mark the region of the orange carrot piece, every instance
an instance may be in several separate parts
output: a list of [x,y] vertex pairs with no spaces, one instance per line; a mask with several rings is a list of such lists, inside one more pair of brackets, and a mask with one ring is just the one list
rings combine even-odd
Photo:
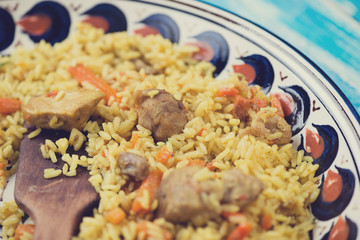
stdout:
[[270,213],[266,213],[262,216],[261,221],[261,227],[265,230],[269,230],[272,226],[272,217]]
[[267,104],[266,100],[262,99],[253,99],[252,102],[253,102],[253,106],[252,107],[255,111],[259,111],[261,107],[262,108],[263,108],[267,106]]
[[229,217],[236,216],[242,216],[246,217],[245,216],[243,213],[237,212],[228,212],[224,211],[220,213],[224,216],[224,217],[228,219]]
[[250,86],[251,98],[254,98],[258,91],[258,88],[255,86]]
[[3,169],[5,167],[5,163],[0,163],[0,169]]
[[145,233],[147,235],[148,228],[147,223],[146,221],[143,221],[136,223],[136,230],[137,232],[141,231]]
[[[149,227],[148,226],[148,222],[146,221],[141,221],[143,222],[139,222],[136,224],[136,228],[137,232],[141,231],[145,233],[145,239],[147,239],[150,235]],[[163,239],[166,240],[170,240],[172,239],[172,235],[169,231],[162,229],[163,231]]]
[[225,97],[223,96],[227,97],[234,96],[238,94],[238,90],[234,88],[226,87],[221,87],[223,88],[219,88],[216,94],[217,97]]
[[213,165],[213,162],[207,162],[205,166],[211,171],[213,171],[217,168]]
[[10,114],[15,112],[21,109],[21,103],[20,101],[16,99],[6,98],[0,98],[0,114]]
[[121,221],[125,219],[126,215],[126,213],[119,207],[118,207],[109,211],[105,211],[104,213],[104,217],[106,221],[111,223],[113,224],[117,224],[121,222]]
[[164,231],[163,235],[163,239],[165,240],[169,240],[173,239],[172,236],[172,234],[168,231]]
[[189,161],[188,166],[193,165],[199,165],[203,167],[207,167],[210,171],[214,171],[216,168],[217,167],[213,166],[212,162],[208,162],[204,160],[198,159],[188,159]]
[[134,136],[133,134],[130,140],[131,146],[132,150],[135,146],[138,140],[138,134],[134,134]]
[[121,102],[121,98],[116,96],[116,91],[107,83],[103,80],[99,78],[89,69],[83,65],[81,64],[77,64],[77,65],[73,67],[69,67],[68,70],[71,75],[75,79],[80,83],[86,81],[88,82],[106,94],[105,101],[106,99],[107,103],[112,95],[114,99],[114,101],[119,103]]
[[[152,203],[155,196],[156,189],[159,187],[162,177],[163,173],[159,170],[154,170],[150,172],[148,176],[143,182],[139,188],[136,196],[132,204],[132,210],[136,213],[146,214],[150,211],[150,207]],[[147,207],[141,205],[141,200],[143,197],[145,191],[147,191],[149,195],[149,206],[145,206]]]
[[52,91],[51,91],[45,95],[48,97],[55,97],[58,93],[58,91],[54,90]]
[[26,232],[27,232],[33,235],[35,231],[35,225],[31,224],[19,224],[16,228],[15,233],[15,237],[14,235],[15,240],[20,240],[20,237]]
[[163,146],[160,151],[156,154],[156,161],[163,163],[161,164],[166,164],[168,160],[172,157],[172,153],[168,150],[166,146]]
[[195,135],[200,136],[201,136],[204,131],[206,131],[206,129],[205,128],[201,128],[197,134]]
[[243,239],[251,232],[252,228],[251,224],[249,223],[245,223],[243,224],[239,224],[231,233],[228,237],[227,240],[241,240]]
[[205,167],[206,163],[206,162],[205,160],[197,159],[189,159],[189,161],[188,166],[193,165],[199,165],[203,167]]
[[279,116],[284,117],[284,111],[281,104],[280,100],[275,96],[277,95],[271,94],[270,95],[271,106],[277,109],[277,112],[276,112]]

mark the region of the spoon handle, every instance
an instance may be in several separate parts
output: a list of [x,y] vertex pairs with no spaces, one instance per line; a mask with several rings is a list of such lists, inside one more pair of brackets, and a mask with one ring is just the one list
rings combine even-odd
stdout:
[[50,208],[42,210],[44,211],[39,210],[34,217],[35,227],[34,240],[46,240],[50,239],[63,240],[70,240],[74,233],[77,226],[76,211],[71,211],[71,208],[66,209],[60,208]]

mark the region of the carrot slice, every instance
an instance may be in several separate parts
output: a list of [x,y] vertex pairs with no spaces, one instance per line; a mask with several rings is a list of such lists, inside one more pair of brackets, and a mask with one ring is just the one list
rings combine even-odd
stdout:
[[[138,222],[136,225],[136,229],[138,233],[140,231],[145,233],[145,239],[147,239],[151,237],[151,227],[147,226],[151,224],[155,225],[153,224],[155,223],[151,223],[147,221],[141,221],[143,222]],[[171,240],[172,238],[172,234],[168,231],[164,229],[161,229],[162,231],[163,238],[161,239],[167,240]]]
[[111,223],[113,224],[117,224],[121,222],[121,221],[125,219],[126,215],[126,213],[119,207],[118,207],[109,211],[105,211],[104,213],[104,217],[106,221]]
[[252,100],[253,104],[252,108],[256,111],[258,111],[262,108],[266,107],[267,105],[267,104],[266,100],[262,99],[257,99],[259,98],[255,99]]
[[119,103],[121,102],[121,98],[116,96],[116,91],[107,83],[103,80],[99,78],[89,69],[83,65],[81,64],[77,64],[77,65],[73,67],[69,67],[68,70],[71,75],[75,79],[80,83],[86,81],[88,82],[106,94],[105,101],[106,99],[107,103],[112,95],[114,99],[114,101]]
[[250,86],[251,98],[254,98],[258,91],[258,88],[255,86]]
[[206,163],[206,162],[205,160],[197,159],[189,159],[189,160],[188,166],[195,165],[199,165],[203,167],[205,167]]
[[15,240],[20,240],[21,236],[26,232],[27,232],[33,235],[35,230],[35,225],[31,224],[19,224],[16,229],[15,232],[15,237],[14,235]]
[[245,215],[243,213],[237,212],[230,212],[225,211],[221,212],[221,213],[224,217],[228,219],[229,218],[233,216],[241,216],[245,218]]
[[168,150],[166,146],[163,146],[160,151],[156,154],[156,161],[163,163],[161,164],[166,164],[168,160],[172,157],[172,153]]
[[0,98],[0,114],[10,114],[15,112],[21,109],[21,103],[20,101],[16,99],[6,98]]
[[249,223],[245,223],[243,224],[239,224],[231,233],[228,237],[227,240],[241,240],[243,239],[251,232],[252,228],[251,224]]
[[[156,189],[159,187],[162,177],[163,173],[159,170],[154,170],[150,172],[148,176],[143,182],[139,188],[136,196],[132,204],[132,210],[136,213],[146,214],[150,211],[150,207],[152,203],[155,196]],[[149,199],[148,200],[148,206],[143,206],[142,201],[144,197],[144,195],[146,191],[147,191]]]
[[234,88],[226,87],[221,87],[223,88],[219,88],[216,94],[217,97],[222,97],[227,96],[225,97],[234,96],[238,94],[238,90]]
[[279,99],[279,98],[275,97],[277,96],[273,94],[270,94],[270,96],[271,106],[277,109],[277,112],[276,112],[279,116],[284,117],[284,111],[282,107],[282,105]]
[[57,90],[52,90],[54,91],[51,91],[45,95],[48,97],[57,97],[55,96],[59,93],[58,92]]
[[135,146],[138,140],[138,134],[134,134],[134,136],[133,134],[130,140],[131,146],[132,150]]
[[188,159],[189,161],[188,166],[195,165],[199,165],[203,167],[207,167],[210,171],[214,171],[216,168],[213,164],[212,162],[208,162],[204,160],[198,159]]
[[269,230],[272,226],[272,217],[270,213],[266,213],[266,215],[265,213],[261,219],[261,227],[265,230]]
[[205,128],[201,128],[197,134],[195,135],[200,136],[201,136],[204,131],[206,131],[206,129]]

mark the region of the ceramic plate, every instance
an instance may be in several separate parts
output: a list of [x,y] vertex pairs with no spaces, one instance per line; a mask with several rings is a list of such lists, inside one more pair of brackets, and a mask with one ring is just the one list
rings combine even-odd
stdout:
[[[344,94],[315,64],[290,45],[259,26],[240,17],[200,2],[190,1],[185,3],[178,1],[72,1],[68,0],[50,1],[12,1],[0,1],[0,46],[1,54],[9,54],[19,45],[31,46],[43,39],[53,44],[65,39],[74,28],[77,22],[86,21],[96,24],[107,32],[126,31],[130,33],[157,33],[180,45],[189,43],[203,46],[206,53],[202,56],[218,67],[214,75],[218,78],[224,78],[235,72],[246,74],[256,74],[252,84],[262,85],[264,91],[284,94],[291,99],[291,103],[285,111],[286,119],[292,126],[294,147],[304,149],[306,154],[311,154],[306,150],[317,148],[317,143],[311,140],[315,135],[325,146],[314,158],[320,166],[316,174],[321,176],[319,186],[321,192],[318,198],[311,206],[311,210],[316,219],[316,228],[310,233],[313,239],[327,239],[332,230],[349,229],[349,239],[356,239],[360,222],[360,201],[359,182],[360,178],[358,166],[360,162],[360,118]],[[13,198],[12,179],[3,195],[5,200]],[[46,16],[43,20],[35,24],[29,24],[27,16]],[[102,19],[94,17],[101,15]],[[330,198],[328,193],[333,193]]]

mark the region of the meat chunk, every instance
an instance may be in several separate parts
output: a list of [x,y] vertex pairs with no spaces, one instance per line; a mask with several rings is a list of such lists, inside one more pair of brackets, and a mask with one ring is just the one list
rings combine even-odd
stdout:
[[119,154],[118,161],[119,166],[122,172],[123,173],[129,176],[133,177],[137,180],[145,180],[149,173],[149,164],[146,158],[136,154],[127,152],[124,152]]
[[161,183],[157,194],[158,204],[157,217],[163,217],[169,221],[176,223],[183,223],[191,221],[196,225],[201,225],[212,219],[220,218],[221,208],[221,204],[234,204],[238,205],[240,209],[256,199],[263,189],[263,185],[261,181],[252,176],[245,175],[238,169],[231,170],[224,172],[223,178],[208,178],[204,180],[198,180],[195,176],[205,168],[195,165],[177,169],[170,173]]
[[211,219],[213,219],[220,215],[221,210],[218,206],[214,206],[204,199],[204,197],[214,199],[216,203],[220,202],[222,195],[222,186],[219,180],[205,181],[198,182],[194,177],[197,172],[203,168],[199,166],[194,165],[177,169],[170,173],[161,183],[157,194],[158,206],[157,217],[163,217],[167,220],[176,223],[183,223],[191,221],[196,225],[200,225]]
[[265,108],[256,113],[256,117],[253,121],[251,125],[251,132],[255,137],[266,140],[270,144],[276,144],[280,145],[289,143],[291,139],[292,135],[291,127],[286,121],[283,117],[281,117],[274,112],[269,109]]
[[141,90],[135,91],[135,102],[138,107],[137,111],[138,117],[138,123],[152,132],[153,138],[157,141],[166,141],[166,137],[171,137],[172,135],[181,133],[184,127],[188,120],[186,110],[181,102],[177,100],[169,93],[164,90],[153,89]]
[[227,171],[226,171],[223,177],[223,195],[222,202],[229,204],[234,204],[240,207],[241,209],[250,203],[257,199],[258,195],[262,192],[264,188],[264,184],[260,180],[253,176],[244,174],[238,169],[232,169]]
[[76,91],[69,91],[52,94],[48,94],[31,98],[27,104],[23,107],[22,111],[25,119],[31,125],[35,125],[42,128],[57,129],[61,129],[69,131],[73,128],[81,129],[89,118],[100,100],[106,96],[104,92],[92,90],[80,90]]
[[142,70],[140,69],[144,69],[145,73],[148,74],[152,75],[155,74],[159,74],[159,71],[158,71],[152,66],[145,61],[145,60],[138,58],[139,59],[134,59],[133,61],[135,65],[137,71]]

